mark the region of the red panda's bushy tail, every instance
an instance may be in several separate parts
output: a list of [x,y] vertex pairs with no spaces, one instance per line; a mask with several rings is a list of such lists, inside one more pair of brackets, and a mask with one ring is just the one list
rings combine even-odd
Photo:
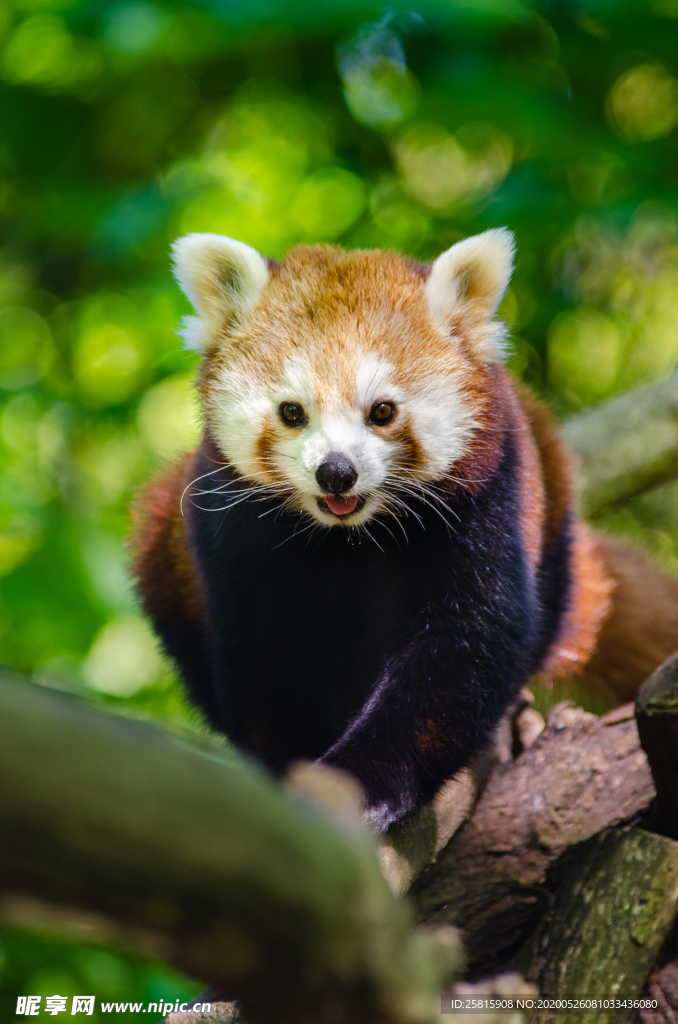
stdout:
[[614,584],[610,609],[600,629],[594,653],[584,669],[585,676],[603,685],[618,702],[632,700],[643,681],[670,655],[678,650],[678,578],[669,576],[657,568],[643,552],[615,538],[596,533],[596,544]]

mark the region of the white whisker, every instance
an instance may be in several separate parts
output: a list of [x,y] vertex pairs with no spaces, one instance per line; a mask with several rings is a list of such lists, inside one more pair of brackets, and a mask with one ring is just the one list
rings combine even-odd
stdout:
[[313,529],[313,527],[319,525],[313,520],[302,529],[296,530],[287,537],[272,548],[273,551],[277,550],[296,537],[301,536],[309,530]]
[[426,527],[420,515],[411,508],[393,489],[389,489],[387,492],[389,496],[396,506],[404,509],[416,519],[422,529],[425,531]]
[[250,496],[249,492],[248,492],[227,505],[216,507],[208,507],[196,504],[195,502],[192,502],[193,506],[201,511],[210,512],[222,512],[227,511],[247,500]]
[[196,483],[205,478],[223,470],[224,466],[220,465],[213,470],[198,476],[189,482],[183,490],[179,502],[181,516],[183,517],[183,502],[187,491]]
[[383,511],[388,515],[393,518],[404,536],[406,543],[409,543],[409,538],[402,522],[400,518],[392,508],[387,498],[382,504]]
[[384,549],[379,543],[370,531],[366,524],[364,522],[359,529],[362,529],[381,552],[384,553]]

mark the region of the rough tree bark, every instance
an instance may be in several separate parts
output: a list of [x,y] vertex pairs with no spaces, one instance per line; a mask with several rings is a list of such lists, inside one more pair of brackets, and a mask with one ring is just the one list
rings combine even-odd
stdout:
[[565,851],[608,828],[633,821],[650,806],[654,793],[650,771],[640,746],[632,709],[629,705],[600,718],[571,705],[562,704],[553,709],[540,736],[531,746],[493,772],[472,814],[434,864],[420,878],[413,890],[419,918],[428,923],[455,923],[463,928],[467,953],[474,973],[487,973],[509,959],[547,907],[550,897],[547,879],[550,868]]
[[[470,817],[413,887],[419,921],[462,927],[471,975],[509,968],[519,969],[542,993],[554,999],[620,996],[629,999],[641,998],[653,966],[660,962],[647,994],[659,993],[668,1015],[644,1013],[644,1023],[678,1020],[678,954],[675,931],[678,912],[678,841],[646,828],[675,830],[675,780],[678,769],[678,657],[674,656],[643,686],[636,707],[640,736],[631,704],[598,718],[566,703],[553,709],[542,733],[511,761],[497,765]],[[604,1011],[597,1008],[577,1016],[584,1023],[637,1019],[633,1011],[614,1008]],[[534,1024],[560,1020],[557,1012],[545,1011],[529,1017]],[[658,780],[656,796],[652,776]]]
[[[521,957],[527,975],[535,980],[540,991],[557,1000],[570,998],[635,999],[641,997],[650,973],[670,932],[678,910],[678,844],[662,836],[634,828],[600,833],[582,850],[572,851],[552,881],[554,898],[534,937]],[[610,1024],[633,1016],[616,1007],[603,1005],[591,1009],[585,1016],[599,1024]],[[535,1024],[556,1024],[561,1017],[556,1009],[546,1009],[532,1016]]]

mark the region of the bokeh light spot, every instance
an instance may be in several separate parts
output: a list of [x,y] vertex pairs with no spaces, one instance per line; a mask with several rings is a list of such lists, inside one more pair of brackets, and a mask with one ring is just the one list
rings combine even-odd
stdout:
[[581,307],[574,310],[563,312],[556,317],[550,328],[548,338],[549,380],[552,386],[561,393],[574,405],[581,405],[604,398],[614,390],[622,354],[622,338],[620,329],[612,317],[600,311]]
[[362,213],[365,203],[365,185],[358,176],[342,168],[327,168],[318,171],[302,182],[293,199],[290,212],[290,220],[304,240],[333,240],[342,234]]
[[119,696],[131,696],[144,686],[151,684],[162,671],[164,664],[158,649],[158,645],[149,625],[138,615],[125,615],[110,620],[97,634],[83,665],[83,672],[86,680],[94,689]]
[[167,378],[152,387],[145,395],[140,404],[137,417],[140,430],[144,439],[151,449],[163,458],[171,458],[190,449],[198,442],[200,431],[200,416],[194,380],[192,375],[185,374]]
[[85,38],[76,39],[69,33],[63,20],[58,15],[39,13],[26,18],[17,25],[5,45],[0,62],[0,67],[5,78],[11,82],[31,84],[49,89],[57,89],[77,85],[96,74],[100,67],[100,58],[94,45]]
[[146,353],[140,338],[124,327],[116,324],[102,323],[88,327],[78,340],[74,356],[74,376],[85,397],[98,404],[114,404],[128,398],[141,384],[144,379],[146,368]]
[[415,199],[434,210],[442,210],[464,195],[469,186],[470,165],[465,152],[453,136],[440,126],[432,124],[417,124],[406,130],[396,142],[395,155],[406,188]]
[[27,558],[36,547],[39,537],[38,533],[10,533],[0,532],[0,576],[9,574]]
[[348,106],[356,120],[375,128],[384,129],[393,127],[408,119],[414,114],[419,96],[418,83],[405,65],[382,56],[366,64],[359,64],[347,70],[344,76],[344,96]]
[[111,10],[105,25],[105,35],[111,46],[119,52],[136,56],[143,54],[152,49],[169,20],[169,16],[154,4],[145,2],[115,5]]
[[608,114],[613,124],[620,133],[631,140],[652,140],[667,135],[678,124],[678,79],[661,63],[644,63],[625,71],[614,83],[608,97],[607,106]]
[[53,344],[49,325],[37,312],[25,307],[7,307],[0,310],[0,388],[15,389],[35,383],[50,367],[53,356]]

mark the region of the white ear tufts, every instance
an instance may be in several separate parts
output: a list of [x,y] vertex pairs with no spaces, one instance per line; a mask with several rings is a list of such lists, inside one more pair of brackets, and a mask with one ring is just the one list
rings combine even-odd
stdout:
[[471,326],[478,328],[482,337],[480,344],[485,356],[493,358],[501,355],[503,331],[500,325],[490,323],[509,282],[513,268],[514,239],[512,233],[504,228],[496,228],[471,237],[455,244],[437,258],[430,271],[425,288],[429,309],[437,325],[447,332],[463,319]]
[[178,239],[172,246],[174,272],[178,283],[193,305],[199,316],[185,319],[183,334],[190,347],[205,349],[213,338],[215,330],[233,321],[240,322],[252,311],[269,279],[267,262],[256,250],[241,242],[221,235],[205,233],[193,233]]

